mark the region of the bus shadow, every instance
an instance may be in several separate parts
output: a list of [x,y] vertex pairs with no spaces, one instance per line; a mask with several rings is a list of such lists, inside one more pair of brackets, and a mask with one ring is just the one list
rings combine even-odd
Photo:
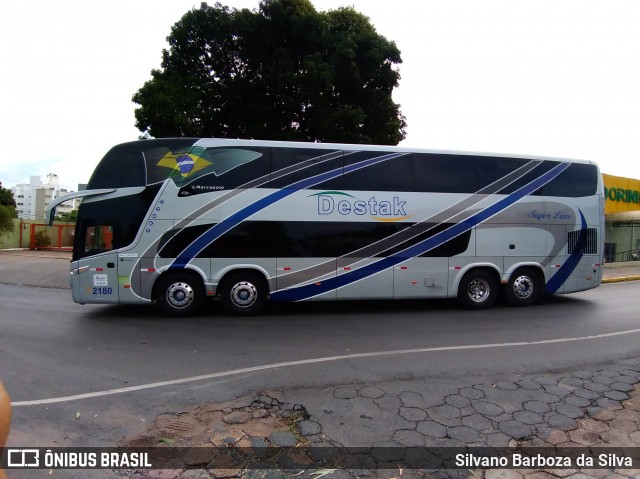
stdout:
[[538,314],[557,316],[559,307],[564,315],[569,314],[576,317],[588,311],[593,305],[593,301],[573,296],[553,295],[531,306],[523,308],[513,307],[500,298],[490,309],[474,311],[461,308],[454,299],[404,300],[364,300],[285,302],[269,303],[262,315],[245,317],[228,314],[218,301],[209,300],[201,312],[191,317],[179,318],[167,316],[155,305],[105,305],[95,308],[87,318],[101,321],[126,321],[166,323],[203,324],[220,321],[224,322],[231,321],[240,322],[249,320],[262,321],[272,321],[294,319],[305,317],[313,318],[332,317],[386,317],[399,314],[412,316],[421,315],[425,318],[460,317],[468,318],[492,316],[502,317],[506,320],[513,320],[520,316],[522,312],[534,310]]

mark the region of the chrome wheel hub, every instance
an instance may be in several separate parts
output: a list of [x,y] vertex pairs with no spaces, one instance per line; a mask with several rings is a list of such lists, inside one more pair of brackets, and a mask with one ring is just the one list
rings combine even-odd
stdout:
[[524,275],[516,278],[513,283],[513,292],[516,297],[520,299],[526,299],[532,295],[534,291],[533,282],[529,276]]
[[476,303],[481,303],[485,301],[489,297],[490,293],[490,287],[489,283],[485,280],[481,278],[476,278],[469,283],[468,291],[467,292],[470,299]]
[[230,294],[232,303],[239,307],[249,307],[258,299],[258,291],[254,284],[246,281],[236,283],[231,289]]
[[168,304],[175,308],[180,309],[188,307],[194,301],[194,292],[191,286],[187,283],[182,282],[178,282],[170,285],[166,292],[166,297]]

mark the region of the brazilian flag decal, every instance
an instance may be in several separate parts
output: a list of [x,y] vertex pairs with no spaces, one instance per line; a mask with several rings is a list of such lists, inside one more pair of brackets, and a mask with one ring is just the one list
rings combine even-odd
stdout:
[[200,156],[204,153],[205,149],[201,147],[193,147],[184,152],[169,152],[166,154],[158,161],[157,166],[166,167],[172,169],[174,173],[185,178],[212,165],[213,164]]

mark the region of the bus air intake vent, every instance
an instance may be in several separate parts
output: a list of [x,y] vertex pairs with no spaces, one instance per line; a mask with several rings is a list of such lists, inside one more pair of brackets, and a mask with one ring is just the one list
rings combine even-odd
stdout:
[[[583,254],[598,254],[598,236],[596,228],[588,228],[585,230],[572,231],[568,233],[567,254],[572,254],[582,248],[583,250]],[[584,234],[584,244],[579,245],[581,232]]]

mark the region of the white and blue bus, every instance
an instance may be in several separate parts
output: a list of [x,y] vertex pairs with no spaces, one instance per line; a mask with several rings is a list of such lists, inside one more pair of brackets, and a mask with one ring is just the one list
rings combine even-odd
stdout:
[[261,312],[268,301],[318,301],[348,299],[456,298],[465,308],[478,309],[490,306],[500,296],[514,306],[530,305],[546,294],[569,293],[597,287],[601,283],[604,231],[604,202],[602,178],[596,163],[553,158],[423,150],[384,146],[245,140],[176,138],[138,141],[114,146],[99,163],[85,191],[74,194],[83,197],[77,219],[71,269],[72,298],[79,303],[157,303],[170,315],[187,316],[203,308],[207,297],[219,299],[230,313],[247,315]]

